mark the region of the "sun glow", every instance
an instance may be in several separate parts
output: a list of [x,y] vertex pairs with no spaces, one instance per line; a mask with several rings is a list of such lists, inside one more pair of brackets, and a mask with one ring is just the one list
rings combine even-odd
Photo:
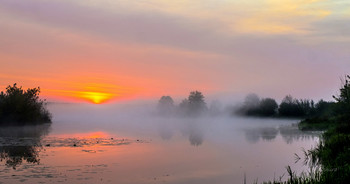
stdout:
[[96,104],[100,104],[105,102],[111,99],[114,95],[110,93],[96,92],[80,92],[79,97],[80,97],[89,101]]
[[111,102],[117,100],[124,100],[132,97],[139,91],[135,88],[127,87],[111,84],[113,83],[105,83],[99,82],[91,83],[87,83],[83,81],[73,81],[64,86],[58,86],[64,89],[55,89],[43,88],[44,96],[51,99],[60,101],[81,102],[83,101],[95,104],[99,104]]
[[87,135],[86,136],[86,137],[91,138],[103,138],[108,137],[108,134],[104,132],[93,132]]

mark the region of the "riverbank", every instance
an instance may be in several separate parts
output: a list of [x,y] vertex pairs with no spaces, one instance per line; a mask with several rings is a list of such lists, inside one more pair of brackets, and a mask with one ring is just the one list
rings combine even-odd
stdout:
[[298,176],[287,165],[287,171],[289,175],[289,179],[285,182],[279,181],[275,181],[263,182],[269,184],[273,183],[275,184],[279,183],[290,184],[299,183],[334,184],[340,184],[349,183],[350,179],[350,80],[350,76],[346,76],[345,82],[340,90],[340,96],[333,96],[336,102],[333,106],[324,113],[314,117],[306,119],[300,122],[298,126],[300,130],[325,130],[318,145],[313,149],[304,152],[304,163],[310,167],[310,172],[305,174],[305,173]]

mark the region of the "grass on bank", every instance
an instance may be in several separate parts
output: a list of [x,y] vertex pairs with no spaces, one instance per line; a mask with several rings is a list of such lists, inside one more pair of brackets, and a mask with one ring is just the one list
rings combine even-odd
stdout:
[[338,96],[333,96],[336,101],[333,105],[329,106],[323,113],[311,118],[306,119],[300,122],[299,127],[302,130],[325,130],[318,145],[313,149],[304,152],[305,159],[304,163],[309,165],[310,169],[310,173],[303,173],[300,175],[296,175],[288,165],[287,170],[289,177],[287,181],[273,181],[263,182],[266,184],[343,184],[350,183],[350,76],[348,75],[345,79],[342,87]]

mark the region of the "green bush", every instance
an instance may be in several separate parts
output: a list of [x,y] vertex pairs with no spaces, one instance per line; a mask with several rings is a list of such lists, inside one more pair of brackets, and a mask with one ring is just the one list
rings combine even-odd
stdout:
[[8,86],[5,92],[2,91],[0,94],[0,124],[15,125],[40,124],[40,123],[51,122],[51,115],[45,107],[44,101],[39,99],[40,87],[24,90],[15,83],[13,86]]

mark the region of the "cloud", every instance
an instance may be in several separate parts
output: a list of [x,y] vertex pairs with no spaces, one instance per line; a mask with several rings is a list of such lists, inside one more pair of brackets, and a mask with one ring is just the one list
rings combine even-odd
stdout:
[[313,21],[321,19],[331,14],[331,11],[324,9],[316,5],[318,1],[310,0],[287,0],[281,1],[273,0],[263,1],[266,2],[261,5],[262,8],[255,11],[250,14],[238,20],[236,28],[239,32],[254,34],[260,33],[263,34],[293,34],[297,35],[310,33],[309,26]]
[[52,1],[32,0],[23,2],[18,0],[1,0],[0,8],[19,19],[26,21],[88,34],[120,42],[130,42],[150,44],[187,49],[220,52],[240,48],[242,38],[259,37],[257,41],[266,39],[268,43],[271,36],[281,35],[280,40],[284,37],[298,41],[306,38],[302,36],[317,34],[323,31],[313,27],[315,22],[319,22],[329,15],[333,15],[338,6],[329,8],[324,4],[330,1],[318,0],[286,0],[282,1],[274,0],[261,1],[257,2],[250,0],[244,2],[240,1],[214,1],[210,0],[200,1],[190,1],[186,0],[176,1],[151,0],[145,1],[97,1],[93,0],[87,1]]
[[193,48],[212,43],[215,36],[212,30],[205,27],[204,23],[197,23],[181,20],[176,17],[164,14],[139,12],[124,13],[118,9],[114,12],[105,12],[98,9],[69,3],[65,3],[57,1],[40,1],[36,0],[32,1],[7,1],[3,0],[0,6],[3,11],[13,14],[24,21],[28,21],[62,29],[66,29],[78,32],[88,33],[98,37],[103,37],[121,42],[133,42],[160,45],[167,45],[186,48],[189,44]]
[[[138,87],[147,90],[149,94],[170,89],[179,93],[190,90],[191,87],[212,90],[243,91],[261,89],[268,91],[276,90],[268,86],[281,86],[281,93],[288,93],[289,89],[296,89],[301,86],[303,91],[313,88],[323,90],[323,84],[306,85],[317,79],[327,81],[328,76],[324,75],[325,71],[330,72],[333,78],[338,79],[339,72],[349,68],[348,61],[349,55],[347,49],[350,43],[343,40],[349,39],[347,23],[348,18],[342,8],[345,2],[321,1],[303,0],[269,1],[233,1],[229,0],[217,1],[208,0],[194,1],[167,1],[157,0],[139,1],[83,0],[79,1],[57,0],[46,1],[42,0],[0,0],[0,35],[0,57],[8,62],[6,69],[0,70],[6,72],[22,69],[15,74],[26,73],[30,76],[37,75],[47,76],[54,73],[53,79],[58,73],[69,74],[78,71],[77,75],[92,75],[103,73],[103,77],[115,78],[110,82],[117,85]],[[35,71],[47,71],[47,74],[33,74]],[[27,69],[35,66],[30,73]],[[335,81],[328,80],[327,85]]]

